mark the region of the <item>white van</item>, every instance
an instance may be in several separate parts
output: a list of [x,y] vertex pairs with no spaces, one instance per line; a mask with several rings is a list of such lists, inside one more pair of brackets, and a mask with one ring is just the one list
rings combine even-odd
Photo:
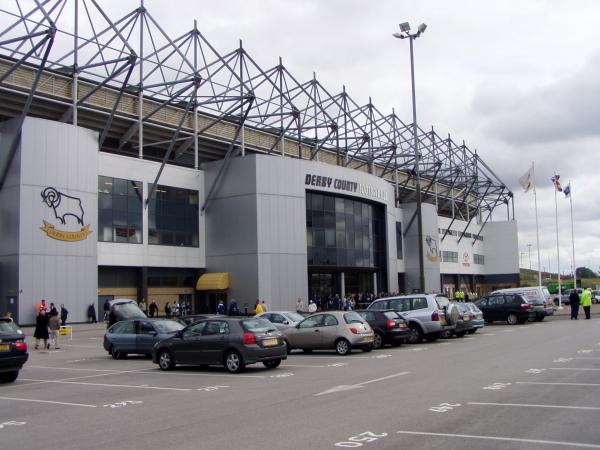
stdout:
[[522,293],[528,301],[533,304],[536,321],[542,321],[547,316],[554,314],[554,303],[547,287],[543,286],[537,286],[533,287],[526,287],[502,289],[492,292],[492,294],[505,293]]

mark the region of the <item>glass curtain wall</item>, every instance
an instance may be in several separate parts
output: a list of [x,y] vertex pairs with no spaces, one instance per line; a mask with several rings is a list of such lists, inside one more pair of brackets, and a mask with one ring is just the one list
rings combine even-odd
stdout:
[[199,247],[199,208],[197,191],[184,189],[161,185],[157,185],[154,196],[149,203],[149,214],[148,239],[150,244],[195,247]]
[[98,176],[98,241],[105,242],[134,243],[142,244],[143,240],[142,233],[142,209],[143,187],[141,182],[117,178]]

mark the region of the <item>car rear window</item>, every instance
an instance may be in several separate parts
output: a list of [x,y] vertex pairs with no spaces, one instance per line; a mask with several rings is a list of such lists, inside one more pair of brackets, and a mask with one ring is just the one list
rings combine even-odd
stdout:
[[185,326],[181,323],[176,321],[168,320],[162,320],[160,321],[155,321],[154,324],[161,334],[162,333],[174,332],[183,329]]
[[364,323],[365,319],[355,312],[349,312],[344,314],[344,318],[345,322],[349,324],[352,323]]
[[254,332],[265,332],[269,330],[275,330],[273,324],[269,321],[265,319],[259,318],[254,318],[250,319],[244,320],[241,323],[245,331]]
[[123,303],[117,303],[113,305],[114,313],[120,316],[124,319],[146,318],[146,316],[143,312],[137,305],[135,302],[125,302]]
[[524,297],[528,299],[530,303],[537,304],[542,304],[544,300],[541,297],[538,291],[536,290],[528,290],[523,293]]
[[14,333],[18,332],[18,328],[14,323],[14,322],[7,320],[0,320],[0,332],[3,333]]
[[396,312],[392,311],[387,311],[383,313],[386,318],[392,320],[398,319],[400,317]]
[[296,312],[286,312],[284,315],[291,320],[295,322],[299,322],[303,320],[304,318],[305,317]]
[[448,298],[443,296],[436,296],[436,298],[435,298],[439,309],[443,309],[443,308],[448,306],[450,303]]

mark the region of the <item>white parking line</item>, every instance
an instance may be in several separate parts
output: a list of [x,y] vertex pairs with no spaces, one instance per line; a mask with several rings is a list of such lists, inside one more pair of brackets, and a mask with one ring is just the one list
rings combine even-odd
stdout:
[[600,357],[576,357],[573,359],[584,360],[600,360]]
[[368,384],[385,380],[409,374],[410,372],[406,371],[387,376],[358,383],[351,385],[339,385],[325,391],[314,394],[314,396],[318,396],[356,389],[359,389]]
[[43,400],[29,399],[22,398],[4,397],[0,397],[0,400],[10,400],[14,401],[33,402],[39,403],[56,404],[70,406],[78,406],[95,408],[98,405],[94,405],[75,403],[63,402]]
[[142,374],[150,374],[168,376],[194,376],[196,377],[200,376],[213,377],[218,377],[222,378],[226,377],[243,378],[261,378],[263,379],[268,377],[261,375],[254,375],[226,374],[222,373],[218,374],[206,373],[194,373],[174,372],[150,371],[147,369],[143,369],[147,371],[143,371],[136,372]]
[[522,407],[542,408],[559,409],[570,409],[581,410],[600,411],[600,407],[569,406],[559,405],[551,405],[529,404],[503,403],[484,402],[467,402],[468,405],[494,406],[499,406]]
[[22,380],[29,381],[48,383],[66,384],[83,385],[94,386],[113,387],[122,387],[126,388],[147,389],[160,390],[183,391],[191,391],[194,389],[186,388],[181,388],[159,387],[143,385],[126,385],[114,384],[94,383],[80,382],[70,381],[48,380],[24,379]]
[[516,382],[516,384],[538,385],[557,385],[562,386],[560,385],[569,386],[586,386],[591,387],[596,386],[600,387],[600,383],[581,383],[559,382]]
[[115,370],[107,369],[100,369],[82,368],[64,367],[42,366],[36,366],[28,365],[24,367],[27,369],[33,368],[46,369],[62,370],[77,371],[84,371],[105,372],[115,372]]
[[575,368],[562,367],[558,368],[550,368],[550,370],[568,370],[573,371],[575,370],[580,371],[600,371],[600,368]]
[[566,446],[584,448],[589,448],[600,449],[600,445],[594,444],[578,443],[574,442],[554,441],[545,440],[525,439],[514,438],[495,436],[484,436],[460,434],[443,433],[408,431],[396,431],[397,434],[426,436],[439,437],[445,437],[467,439],[474,439],[498,441],[518,442],[525,443],[552,445]]

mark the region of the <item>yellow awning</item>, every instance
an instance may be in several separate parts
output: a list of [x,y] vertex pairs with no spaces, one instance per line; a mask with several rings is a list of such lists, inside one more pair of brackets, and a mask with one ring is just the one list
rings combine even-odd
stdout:
[[206,273],[200,276],[196,286],[196,290],[209,291],[224,290],[228,289],[229,285],[229,272],[224,272],[222,273]]

